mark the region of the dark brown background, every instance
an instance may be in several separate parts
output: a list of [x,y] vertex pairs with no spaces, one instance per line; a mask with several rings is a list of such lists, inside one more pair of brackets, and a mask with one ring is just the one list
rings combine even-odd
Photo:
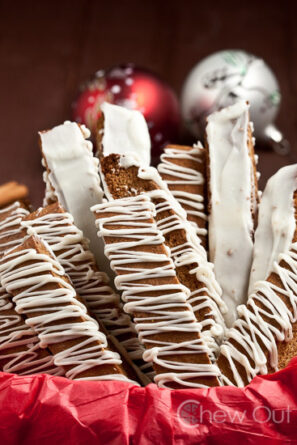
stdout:
[[29,184],[33,203],[39,206],[43,193],[39,152],[37,146],[37,130],[48,128],[70,117],[70,104],[75,96],[78,84],[98,69],[129,61],[151,68],[169,82],[178,93],[187,74],[193,65],[210,53],[220,49],[241,48],[263,57],[276,73],[280,83],[283,99],[278,124],[292,144],[292,153],[286,157],[281,157],[268,151],[261,151],[260,169],[262,173],[262,183],[280,166],[297,160],[297,52],[296,1],[213,1],[201,0],[172,2],[152,0],[148,1],[83,0],[71,1],[44,1],[0,2],[0,58],[1,62],[0,79],[0,145],[1,149],[0,182],[15,179]]

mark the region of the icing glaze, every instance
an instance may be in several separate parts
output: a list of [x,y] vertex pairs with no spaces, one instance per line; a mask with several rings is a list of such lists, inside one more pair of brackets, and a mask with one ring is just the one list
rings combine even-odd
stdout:
[[140,161],[143,166],[147,166],[150,165],[150,159],[151,143],[147,125],[143,116],[138,110],[130,110],[123,107],[105,102],[101,105],[101,109],[104,115],[104,129],[102,133],[102,137],[101,144],[103,148],[103,154],[108,155],[114,153],[118,153],[122,154],[129,153],[137,154]]
[[255,232],[255,240],[253,252],[253,261],[251,271],[249,287],[249,293],[251,293],[255,284],[258,280],[264,280],[270,275],[274,262],[277,261],[280,253],[288,251],[293,238],[295,227],[295,213],[293,197],[295,189],[297,191],[297,164],[283,167],[273,176],[268,181],[262,196],[259,208],[258,226]]
[[[170,190],[176,200],[180,203],[182,207],[186,206],[186,214],[206,220],[208,219],[205,211],[204,196],[201,194],[192,193],[182,190],[184,186],[198,185],[202,185],[206,182],[203,174],[195,169],[188,167],[178,165],[173,161],[178,160],[194,161],[196,163],[202,163],[203,161],[200,155],[205,151],[200,142],[190,150],[183,150],[176,147],[166,147],[163,154],[161,156],[161,162],[158,166],[158,170],[161,175],[170,175],[173,179],[164,179],[169,188],[169,190],[171,185],[178,186],[179,190]],[[194,227],[198,236],[206,236],[207,234],[205,227],[200,227],[193,221],[190,222]]]
[[[22,226],[26,228],[29,235],[37,234],[45,241],[49,244],[60,263],[64,268],[71,280],[75,289],[91,311],[96,317],[98,321],[102,321],[105,326],[111,334],[118,338],[121,344],[127,351],[132,360],[141,360],[144,348],[140,344],[137,337],[134,326],[129,316],[123,312],[120,298],[108,284],[109,280],[107,275],[103,272],[99,271],[96,265],[94,255],[88,250],[88,240],[84,237],[82,232],[74,225],[73,216],[66,212],[56,212],[37,215],[35,219],[28,219],[22,222]],[[146,372],[147,364],[139,367]]]
[[[278,343],[291,340],[293,336],[292,324],[297,322],[297,243],[293,243],[287,252],[278,255],[278,262],[273,262],[272,272],[276,274],[280,281],[279,285],[273,283],[273,277],[265,281],[259,281],[255,283],[254,290],[250,296],[246,305],[242,305],[238,307],[239,318],[228,332],[227,338],[220,348],[221,354],[225,357],[232,372],[235,384],[241,387],[245,385],[245,381],[237,366],[237,362],[243,367],[248,381],[258,374],[267,374],[269,365],[274,371],[278,371]],[[222,373],[222,384],[233,385],[233,383]],[[243,349],[244,353],[240,351],[236,345],[240,345]],[[282,295],[281,299],[278,294]]]
[[20,315],[15,312],[13,304],[11,300],[12,297],[7,293],[3,287],[0,287],[0,360],[4,363],[2,369],[4,372],[15,373],[22,375],[27,375],[44,372],[53,375],[63,375],[64,371],[61,367],[54,366],[54,359],[52,355],[48,353],[45,357],[38,356],[39,346],[39,339],[35,332],[28,326]]
[[4,253],[5,251],[13,248],[20,244],[20,238],[23,238],[20,234],[20,223],[23,217],[29,214],[29,212],[21,206],[19,202],[16,202],[0,210],[0,258]]
[[245,102],[241,101],[233,105],[213,114],[208,117],[206,132],[209,154],[209,164],[210,176],[209,180],[210,196],[209,235],[209,251],[210,259],[214,264],[215,275],[223,290],[223,298],[227,305],[228,311],[225,315],[225,321],[229,327],[237,317],[236,307],[246,301],[249,276],[251,267],[253,246],[252,236],[253,232],[253,217],[251,209],[257,204],[251,202],[254,188],[253,179],[253,168],[248,149],[249,106]]
[[[176,267],[186,266],[191,267],[190,273],[195,274],[197,280],[204,285],[199,289],[192,290],[190,294],[189,301],[195,312],[208,307],[209,310],[202,322],[202,330],[201,334],[208,346],[215,352],[217,349],[217,344],[214,338],[220,341],[224,333],[224,322],[221,313],[226,311],[226,307],[221,298],[221,290],[215,278],[213,271],[213,265],[207,261],[206,251],[201,244],[194,228],[189,222],[185,211],[173,196],[155,168],[151,167],[140,167],[138,161],[133,162],[133,157],[129,157],[128,166],[134,165],[138,168],[138,177],[142,179],[153,181],[159,188],[145,193],[145,195],[150,197],[156,205],[155,208],[157,216],[157,225],[164,237],[171,232],[180,230],[185,231],[187,241],[182,245],[178,245],[169,251]],[[102,177],[102,182],[105,194],[110,201],[114,200],[101,171]],[[167,217],[161,217],[162,213],[168,210],[174,210],[173,214]],[[132,191],[127,189],[127,193],[139,194],[137,190]],[[123,165],[120,159],[128,155],[122,155],[119,160],[119,165]]]
[[[64,375],[63,369],[54,365],[53,357],[50,353],[41,358],[39,354],[39,340],[37,334],[29,327],[25,323],[24,319],[15,310],[12,300],[12,296],[5,291],[4,287],[0,287],[0,348],[1,354],[0,359],[5,361],[2,370],[5,372],[17,373],[23,375],[45,372],[54,375]],[[23,239],[21,225],[21,219],[29,214],[26,209],[22,208],[19,202],[14,203],[0,210],[0,258],[4,255],[5,251],[16,247],[22,243]],[[19,348],[11,351],[10,348]]]
[[[156,208],[146,195],[141,195],[134,197],[126,198],[103,203],[92,208],[97,217],[96,223],[99,230],[97,234],[105,239],[115,238],[119,239],[105,245],[105,254],[110,259],[112,268],[117,274],[115,281],[117,288],[123,292],[124,310],[128,313],[133,315],[136,328],[140,340],[147,348],[143,356],[144,360],[150,361],[166,370],[156,375],[155,381],[160,387],[165,387],[171,382],[177,382],[184,386],[197,387],[205,386],[197,381],[193,383],[188,379],[218,376],[218,368],[213,364],[194,363],[198,354],[211,355],[210,350],[203,342],[199,335],[201,326],[197,321],[188,300],[190,291],[179,283],[173,284],[168,279],[176,276],[169,249],[165,248],[164,253],[148,251],[140,246],[158,246],[163,244],[164,238],[152,219]],[[158,340],[156,336],[171,332],[188,333],[198,334],[193,339],[179,343],[166,340]],[[173,357],[180,354],[188,356],[187,364],[179,361]],[[156,293],[156,297],[147,295],[147,291]],[[143,267],[144,263],[150,267]],[[156,282],[161,280],[161,285]],[[192,363],[189,357],[193,357]]]
[[[63,268],[53,256],[39,253],[33,248],[7,252],[0,264],[1,281],[7,292],[14,295],[13,299],[18,314],[27,314],[26,324],[38,334],[40,347],[45,347],[70,340],[81,339],[81,341],[53,355],[56,366],[69,366],[65,376],[73,380],[81,373],[89,370],[96,366],[107,364],[114,365],[121,365],[121,360],[118,354],[106,349],[107,343],[105,335],[99,331],[97,322],[87,314],[86,307],[77,300],[75,291],[71,285],[65,278],[65,273]],[[115,373],[107,376],[103,376],[103,379],[129,380],[123,375]],[[93,379],[100,380],[102,376],[84,377],[83,380],[89,380]],[[49,246],[45,244],[46,249],[54,256]],[[50,284],[50,291],[45,287]]]
[[49,171],[46,178],[52,185],[47,184],[46,193],[48,197],[52,197],[53,193],[57,196],[58,200],[62,205],[66,209],[72,214],[76,225],[82,230],[84,234],[90,241],[90,247],[96,258],[97,263],[102,271],[109,273],[110,271],[109,265],[104,256],[103,251],[103,247],[98,240],[94,223],[94,217],[90,210],[91,206],[101,202],[103,194],[100,184],[98,172],[98,159],[93,156],[92,149],[92,143],[85,139],[90,136],[90,132],[84,127],[72,122],[67,122],[46,132],[40,132],[42,152],[45,158]]

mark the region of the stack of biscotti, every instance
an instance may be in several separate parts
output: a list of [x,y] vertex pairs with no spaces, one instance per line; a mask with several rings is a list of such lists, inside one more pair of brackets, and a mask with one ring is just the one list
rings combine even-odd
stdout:
[[[283,367],[296,352],[294,335],[297,316],[295,300],[297,294],[294,246],[295,236],[294,202],[293,198],[297,183],[297,174],[295,166],[279,172],[276,178],[272,178],[268,190],[274,185],[274,194],[265,190],[260,206],[257,182],[259,175],[256,169],[257,157],[254,153],[253,127],[249,119],[249,105],[244,102],[239,102],[208,117],[204,149],[200,143],[193,147],[170,145],[165,148],[158,168],[160,175],[136,156],[137,146],[127,154],[109,146],[112,139],[108,133],[113,126],[108,125],[108,119],[112,119],[110,106],[106,115],[101,121],[97,141],[101,176],[104,192],[109,204],[115,206],[130,197],[147,196],[154,205],[155,220],[173,261],[178,279],[189,290],[195,293],[199,288],[199,279],[203,280],[209,297],[214,297],[210,288],[218,290],[219,298],[215,298],[217,312],[221,313],[228,328],[221,335],[215,335],[219,322],[211,330],[209,324],[209,299],[195,306],[195,299],[187,299],[201,327],[201,336],[213,353],[221,374],[218,378],[220,384],[234,384],[240,386],[247,383],[257,374],[271,372]],[[99,235],[105,239],[104,226],[100,222],[102,208],[106,210],[106,203],[93,209],[98,219]],[[109,254],[110,235],[106,239],[106,253]],[[205,259],[208,255],[214,274],[210,275],[211,266]],[[185,258],[184,253],[190,253],[191,263]],[[210,285],[210,281],[220,285],[222,292],[220,296],[219,286]],[[282,183],[284,188],[283,197],[279,191]],[[125,310],[130,310],[129,299]],[[212,347],[214,339],[218,349]],[[195,238],[188,222],[195,231]],[[199,267],[188,267],[194,263]],[[202,248],[209,250],[203,254]],[[222,301],[228,308],[227,312]]]
[[[72,378],[101,380],[109,378],[130,381],[141,381],[142,374],[125,355],[121,357],[118,350],[118,345],[111,336],[105,334],[104,328],[94,320],[81,300],[64,270],[46,241],[44,242],[37,236],[30,237],[28,226],[23,225],[26,219],[30,220],[31,215],[23,202],[16,201],[0,210],[0,276],[2,286],[0,290],[0,368],[8,372],[16,372],[23,375],[43,372]],[[90,277],[90,272],[86,271],[88,254],[82,255],[75,258],[71,254],[71,260],[75,262],[76,271],[85,270],[85,285]],[[72,238],[72,247],[76,243],[75,234],[71,233],[64,245]],[[90,294],[95,289],[91,287]]]
[[93,154],[90,133],[84,126],[69,122],[39,133],[46,188],[44,206],[31,213],[23,190],[14,184],[11,198],[11,184],[6,186],[7,199],[0,200],[6,207],[0,209],[0,368],[5,371],[23,373],[46,372],[74,379],[116,379],[147,384],[153,377],[158,386],[174,389],[208,387],[223,385],[245,386],[254,376],[271,372],[284,367],[297,351],[296,329],[297,317],[297,165],[285,167],[270,179],[260,200],[252,124],[249,119],[249,104],[241,101],[210,115],[207,121],[204,145],[199,143],[191,147],[172,145],[166,146],[157,170],[150,166],[150,144],[148,130],[141,113],[109,104],[103,104],[97,137],[97,158]]
[[[147,297],[156,297],[156,308],[149,303],[144,312],[128,310],[132,302],[126,302],[126,292],[117,279],[122,269],[114,266],[113,258],[106,254],[110,262],[112,272],[116,274],[115,284],[119,292],[123,292],[124,311],[132,317],[138,337],[133,337],[133,343],[138,338],[140,348],[146,348],[142,358],[155,369],[156,375],[155,380],[161,386],[175,387],[194,386],[213,386],[218,384],[219,371],[214,362],[218,344],[217,339],[222,337],[224,330],[223,318],[218,306],[224,307],[220,297],[220,289],[214,277],[211,265],[207,261],[206,253],[200,242],[195,230],[190,223],[186,231],[183,227],[186,217],[184,211],[167,191],[154,186],[155,197],[147,196],[153,207],[148,210],[147,219],[155,232],[153,249],[158,247],[153,263],[151,259],[151,236],[147,236],[146,243],[142,256],[144,265],[151,263],[153,276],[147,276],[149,282],[145,283],[137,280],[136,288],[140,291],[140,284],[144,287],[156,285],[157,289],[149,291]],[[100,188],[98,172],[98,160],[92,158],[90,144],[85,141],[87,134],[85,129],[74,123],[65,124],[40,134],[40,145],[47,171],[47,189],[52,191],[51,200],[59,201],[73,217],[76,225],[91,239],[95,229],[95,218],[89,207],[93,203],[92,210],[99,222],[100,209],[95,206],[105,205],[102,201],[103,192]],[[96,233],[97,245],[94,239],[90,246],[105,271],[110,271],[109,261],[103,260],[105,239],[100,243]],[[41,217],[26,218],[24,225],[34,230],[34,219],[39,220],[38,233],[46,232],[45,237],[53,247],[54,241],[49,239],[49,226],[45,227],[42,223],[46,217],[43,209]],[[173,205],[177,207],[168,220],[165,207],[156,215],[156,204],[158,199],[163,201],[166,206]],[[145,336],[141,331],[152,323],[152,309],[156,332],[153,343],[150,333],[145,330]],[[80,166],[80,171],[84,173],[78,186],[74,171],[76,165]],[[169,243],[175,243],[173,233],[179,231],[173,255],[169,249]],[[63,255],[59,255],[61,262],[66,247],[59,245]],[[133,260],[135,253],[129,255],[124,261]],[[165,266],[165,274],[159,278],[160,272]],[[158,289],[159,280],[165,289]],[[139,315],[146,322],[139,324]],[[171,293],[172,302],[168,303],[168,297]],[[113,235],[117,241],[118,230]],[[179,265],[178,276],[175,264]],[[114,171],[114,179],[118,174]],[[108,330],[110,325],[104,324]],[[179,279],[184,274],[184,280]],[[170,330],[170,334],[165,333]]]
[[[13,372],[23,375],[44,372],[55,375],[64,375],[64,369],[54,364],[53,358],[48,349],[40,348],[38,336],[34,330],[26,324],[23,315],[17,312],[11,295],[6,291],[5,287],[1,286],[0,289],[0,369],[7,372]],[[22,202],[16,201],[9,205],[0,209],[0,259],[4,256],[6,251],[21,244],[24,236],[24,231],[20,225],[20,220],[29,213]],[[11,186],[9,186],[9,200],[7,197],[7,186],[0,187],[0,194],[1,202],[5,204],[11,201]],[[2,196],[1,190],[4,190],[4,196]],[[15,198],[20,197],[14,194]]]

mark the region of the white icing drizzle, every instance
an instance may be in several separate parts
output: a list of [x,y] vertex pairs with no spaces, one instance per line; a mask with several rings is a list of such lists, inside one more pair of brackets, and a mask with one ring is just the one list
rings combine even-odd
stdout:
[[[93,254],[88,250],[88,240],[83,237],[83,233],[74,225],[72,215],[66,212],[57,212],[55,213],[48,213],[38,216],[34,219],[22,221],[22,226],[26,228],[29,235],[37,234],[45,241],[49,244],[60,263],[64,267],[65,271],[69,276],[77,292],[96,317],[98,321],[102,321],[105,326],[112,335],[119,338],[120,343],[127,351],[132,360],[140,360],[144,350],[137,337],[134,326],[129,316],[123,312],[122,306],[119,297],[108,284],[109,280],[105,273],[98,270]],[[147,363],[144,367],[140,366],[142,370],[146,371]],[[134,338],[130,335],[128,339],[126,334],[133,334]],[[120,337],[126,336],[126,340]]]
[[[161,156],[161,162],[158,166],[158,170],[161,175],[170,175],[173,179],[164,179],[174,197],[180,203],[182,207],[187,206],[185,210],[188,216],[189,215],[207,220],[207,216],[205,211],[204,196],[200,194],[195,194],[182,190],[185,185],[202,185],[206,182],[203,174],[195,169],[175,164],[173,160],[188,160],[193,161],[196,163],[203,163],[202,154],[205,151],[200,142],[190,150],[185,150],[174,147],[166,147],[163,154]],[[199,227],[197,223],[193,221],[190,221],[194,227],[198,236],[207,236],[207,230],[203,227]],[[179,186],[180,190],[171,190],[171,185]]]
[[273,264],[278,258],[280,253],[287,252],[291,244],[293,238],[295,227],[295,212],[293,199],[294,191],[297,190],[297,164],[283,167],[273,176],[268,181],[262,196],[259,208],[259,213],[258,226],[255,233],[255,240],[253,252],[253,261],[251,271],[249,287],[249,294],[253,291],[255,283],[260,280],[265,280],[270,274],[272,270]]
[[[24,319],[20,315],[15,312],[13,303],[11,302],[12,297],[7,293],[3,287],[0,287],[0,359],[5,361],[2,371],[10,373],[16,373],[20,375],[27,375],[39,373],[45,373],[53,375],[63,375],[64,371],[61,367],[54,366],[54,357],[49,353],[44,357],[41,358],[38,354],[39,349],[39,340],[37,335],[30,327],[26,325]],[[10,348],[18,348],[22,350],[11,351]]]
[[[14,203],[0,210],[0,258],[4,253],[5,251],[13,248],[17,246],[21,243],[20,236],[18,237],[20,230],[20,223],[23,217],[28,215],[30,213],[21,206],[19,202],[14,202]],[[7,237],[10,237],[10,239],[6,240]]]
[[[23,375],[45,372],[54,375],[64,375],[64,370],[60,367],[55,366],[53,356],[49,354],[43,358],[39,358],[39,340],[37,334],[26,325],[22,316],[18,315],[11,300],[12,296],[7,293],[3,287],[0,287],[0,358],[6,361],[3,367],[4,372],[16,373]],[[22,243],[23,239],[21,232],[21,219],[29,214],[27,210],[21,207],[19,202],[16,202],[0,210],[0,258],[4,255],[5,251],[16,247]],[[18,348],[23,347],[20,351],[9,352],[8,348]],[[11,237],[9,241],[5,240],[6,237]]]
[[[278,255],[278,263],[274,262],[272,270],[281,280],[281,286],[276,285],[269,281],[258,281],[255,285],[254,291],[249,298],[247,305],[242,305],[238,307],[239,318],[228,332],[227,339],[221,347],[221,354],[225,356],[233,373],[234,380],[237,386],[242,387],[245,383],[236,366],[237,361],[244,367],[248,381],[258,374],[268,374],[268,363],[274,371],[278,371],[278,354],[277,343],[291,340],[293,336],[292,324],[297,322],[297,243],[292,243],[288,252]],[[234,384],[226,376],[222,375],[222,383],[228,385]],[[245,353],[240,352],[236,346],[232,344],[231,340],[242,346]],[[269,354],[268,361],[263,349],[262,343]],[[267,319],[277,323],[277,327],[263,318],[268,317]],[[283,296],[287,304],[283,302],[278,293]],[[258,307],[257,302],[261,304],[262,308]]]
[[[215,352],[217,351],[217,344],[214,338],[220,341],[224,333],[224,323],[222,315],[227,310],[225,304],[221,298],[221,290],[215,278],[213,271],[213,265],[207,261],[206,251],[201,244],[194,228],[189,222],[185,211],[173,196],[155,168],[151,167],[139,168],[138,173],[138,177],[142,179],[154,181],[157,185],[159,189],[144,193],[155,201],[161,199],[163,202],[157,203],[155,208],[157,215],[167,210],[174,210],[174,215],[158,220],[157,225],[163,236],[171,232],[178,230],[185,230],[187,242],[171,250],[170,253],[176,267],[183,266],[192,266],[190,273],[195,274],[198,281],[204,284],[203,288],[195,290],[190,293],[189,302],[192,306],[194,311],[203,310],[206,306],[210,309],[208,314],[202,322],[202,330],[201,334],[204,340],[211,349]],[[113,199],[102,174],[103,179],[102,181],[105,193],[109,200]],[[129,166],[134,165],[139,167],[139,163],[133,161],[133,157],[129,156]],[[119,163],[121,166],[121,158],[128,155],[122,155],[120,159]]]
[[229,327],[237,317],[236,308],[239,304],[246,302],[248,283],[251,266],[253,245],[252,236],[254,226],[252,214],[253,178],[253,168],[247,145],[248,137],[249,113],[249,106],[242,101],[209,116],[206,131],[207,140],[209,149],[210,169],[210,187],[209,246],[210,259],[214,264],[215,275],[223,290],[223,298],[228,307],[228,311],[225,315],[225,321]]
[[[177,354],[187,354],[195,356],[202,354],[211,354],[209,349],[198,335],[202,326],[196,321],[192,308],[187,301],[190,291],[181,284],[166,284],[166,278],[175,276],[175,272],[168,248],[164,254],[141,251],[135,248],[141,246],[157,246],[163,244],[164,239],[157,227],[151,220],[154,214],[154,206],[144,194],[134,197],[126,198],[104,203],[92,208],[97,217],[98,235],[103,237],[124,238],[130,241],[116,241],[105,246],[105,254],[110,259],[112,269],[118,273],[115,282],[118,289],[123,291],[124,309],[128,314],[144,313],[151,314],[143,318],[135,316],[134,321],[141,342],[148,348],[145,352],[143,358],[165,368],[169,371],[156,375],[155,382],[161,387],[166,387],[169,382],[179,382],[182,386],[197,387],[203,387],[202,383],[193,383],[188,379],[209,376],[218,376],[218,370],[215,364],[181,363],[169,356]],[[178,343],[157,340],[149,336],[168,332],[197,333],[197,340],[186,341]],[[163,279],[165,284],[150,284],[153,278]],[[142,294],[149,291],[158,292],[159,296],[146,296]],[[127,227],[120,229],[113,229],[113,225],[119,225]],[[150,268],[144,268],[141,264],[137,267],[138,263],[150,264]],[[111,212],[115,216],[103,216],[107,212]],[[181,308],[173,312],[172,308]]]
[[140,161],[143,166],[149,166],[151,157],[150,153],[151,149],[151,144],[150,137],[147,125],[143,115],[138,110],[132,110],[116,105],[105,102],[101,105],[101,109],[104,115],[104,128],[101,142],[104,156],[114,153],[124,154],[129,153],[137,154]]
[[195,313],[209,307],[208,315],[200,322],[202,327],[201,335],[210,348],[215,352],[217,349],[217,344],[213,338],[221,339],[224,333],[224,324],[221,312],[226,310],[225,306],[221,299],[220,294],[221,291],[213,273],[213,265],[207,261],[205,251],[201,245],[196,242],[195,232],[187,231],[188,227],[184,225],[184,220],[179,217],[178,209],[175,208],[174,199],[170,199],[164,190],[155,190],[145,193],[154,201],[161,199],[163,201],[155,204],[155,210],[157,215],[170,209],[174,209],[174,214],[168,217],[157,220],[157,226],[163,236],[171,232],[178,230],[186,230],[187,234],[187,242],[170,249],[170,255],[176,267],[191,266],[190,274],[195,274],[198,281],[205,286],[190,292],[188,302]]
[[[27,315],[26,324],[38,334],[40,347],[45,347],[68,340],[81,339],[80,343],[54,354],[54,363],[58,366],[70,366],[65,376],[73,380],[82,372],[90,370],[94,367],[107,364],[112,365],[121,365],[121,360],[118,354],[106,349],[107,343],[105,335],[99,331],[97,322],[88,315],[85,306],[76,299],[76,293],[72,286],[64,279],[65,273],[63,268],[55,258],[48,255],[38,253],[35,249],[24,249],[16,252],[12,251],[7,253],[0,264],[0,269],[2,284],[10,294],[14,294],[13,300],[16,305],[17,313]],[[80,378],[84,380],[99,380],[103,379],[116,380],[129,380],[123,375],[115,373],[110,375]],[[49,290],[44,289],[47,284],[51,284],[53,288]],[[45,246],[51,252],[50,246]],[[37,316],[33,314],[43,312]]]
[[84,234],[90,241],[90,247],[96,258],[97,263],[101,270],[110,274],[109,264],[103,253],[104,248],[98,239],[94,223],[94,217],[90,210],[91,206],[101,202],[103,194],[100,184],[98,169],[98,159],[93,156],[92,149],[92,143],[85,139],[90,136],[90,132],[84,127],[72,122],[65,122],[64,124],[53,128],[52,130],[40,133],[42,151],[50,172],[45,178],[47,182],[50,181],[46,188],[46,196],[50,198],[53,194],[57,196],[60,204],[72,214],[76,225],[82,230]]

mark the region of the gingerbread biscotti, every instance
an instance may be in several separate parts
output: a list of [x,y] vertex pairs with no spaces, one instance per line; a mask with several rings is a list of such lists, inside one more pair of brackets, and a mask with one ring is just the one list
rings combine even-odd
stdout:
[[98,322],[102,322],[108,333],[116,338],[127,352],[132,360],[146,372],[150,371],[148,365],[142,361],[143,348],[140,344],[133,324],[129,316],[123,312],[119,295],[110,287],[108,276],[99,270],[94,257],[88,246],[88,241],[74,224],[73,217],[63,209],[59,201],[38,210],[26,216],[21,223],[29,235],[36,234],[48,243],[61,264],[70,278],[75,289],[93,315],[95,316]]
[[[25,323],[25,319],[22,314],[17,313],[15,306],[12,300],[12,296],[1,285],[0,290],[0,368],[6,372],[15,372],[22,375],[33,374],[39,372],[43,372],[55,375],[64,375],[64,369],[54,364],[53,357],[49,350],[40,348],[37,333]],[[18,246],[22,243],[26,231],[21,226],[22,219],[29,214],[23,203],[16,201],[5,207],[0,210],[0,258],[2,258],[6,251]]]
[[11,295],[7,293],[4,287],[0,287],[0,369],[5,372],[14,373],[21,375],[27,375],[39,373],[45,373],[53,375],[64,375],[63,368],[54,364],[54,358],[47,348],[41,349],[39,345],[39,339],[35,331],[25,323],[25,320],[22,315],[17,313]]
[[229,328],[237,317],[236,309],[238,305],[246,302],[249,278],[252,260],[254,231],[257,219],[258,195],[256,167],[253,144],[251,125],[249,121],[249,107],[246,102],[242,101],[209,116],[207,120],[206,133],[206,143],[208,164],[207,169],[208,178],[209,222],[209,256],[214,265],[214,271],[223,291],[223,298],[229,308],[224,317]]
[[216,386],[218,382],[218,369],[210,360],[210,350],[204,343],[199,333],[201,328],[188,301],[189,291],[179,283],[175,272],[174,265],[164,244],[164,238],[158,228],[154,219],[155,207],[148,197],[143,195],[133,197],[117,199],[97,205],[92,208],[95,214],[99,230],[98,234],[103,237],[105,244],[105,253],[111,262],[111,266],[116,274],[115,284],[119,290],[123,291],[124,310],[132,315],[140,340],[146,348],[144,359],[153,363],[156,374],[155,381],[159,386],[174,388]]
[[24,204],[18,201],[17,201],[1,209],[0,210],[0,255],[2,255],[5,251],[14,247],[18,245],[23,238],[26,230],[21,228],[20,224],[23,217],[27,216],[29,213]]
[[220,340],[224,331],[224,325],[221,312],[226,309],[220,297],[220,289],[214,276],[211,264],[207,262],[206,252],[197,236],[193,227],[187,220],[185,212],[171,194],[166,185],[157,172],[153,167],[141,167],[135,157],[128,155],[119,155],[115,154],[100,158],[100,169],[102,182],[106,196],[109,200],[145,194],[151,198],[156,210],[156,222],[158,227],[165,239],[165,243],[170,249],[170,253],[176,268],[177,276],[181,283],[190,290],[189,302],[193,309],[196,316],[202,327],[202,336],[210,347],[215,351],[217,347],[216,339]]
[[39,132],[41,153],[43,157],[43,163],[46,169],[46,173],[44,177],[46,181],[46,205],[58,201],[72,215],[76,225],[90,242],[90,248],[96,258],[97,263],[101,271],[110,274],[109,264],[103,253],[103,247],[97,237],[94,222],[94,216],[90,211],[90,207],[102,201],[103,194],[98,173],[98,159],[92,155],[92,143],[86,139],[90,136],[89,130],[85,126],[72,122],[67,121],[63,124],[46,131]]
[[187,219],[192,223],[204,247],[207,248],[207,206],[205,205],[206,193],[206,155],[205,150],[200,143],[191,147],[171,144],[165,147],[162,155],[160,164],[158,166],[158,170],[162,178],[166,183],[169,189],[175,198],[185,210],[187,215]]
[[128,380],[121,365],[121,360],[119,355],[107,349],[106,337],[98,328],[98,324],[88,315],[85,306],[78,300],[75,292],[61,265],[57,261],[49,247],[36,236],[28,237],[20,246],[5,253],[0,263],[1,283],[9,293],[13,295],[13,300],[19,313],[23,313],[26,317],[26,322],[38,335],[41,347],[48,347],[54,357],[54,364],[64,367],[66,376],[71,379],[85,379],[92,380],[113,379]]
[[[260,207],[259,231],[257,238],[257,249],[263,247],[263,262],[260,273],[263,278],[253,283],[252,290],[246,305],[239,305],[238,310],[239,318],[228,332],[227,337],[220,349],[218,364],[222,372],[222,383],[232,385],[243,386],[250,382],[255,375],[271,373],[286,366],[292,357],[297,354],[297,228],[297,164],[282,169],[270,179],[263,194],[264,200]],[[255,258],[258,262],[258,253]]]

